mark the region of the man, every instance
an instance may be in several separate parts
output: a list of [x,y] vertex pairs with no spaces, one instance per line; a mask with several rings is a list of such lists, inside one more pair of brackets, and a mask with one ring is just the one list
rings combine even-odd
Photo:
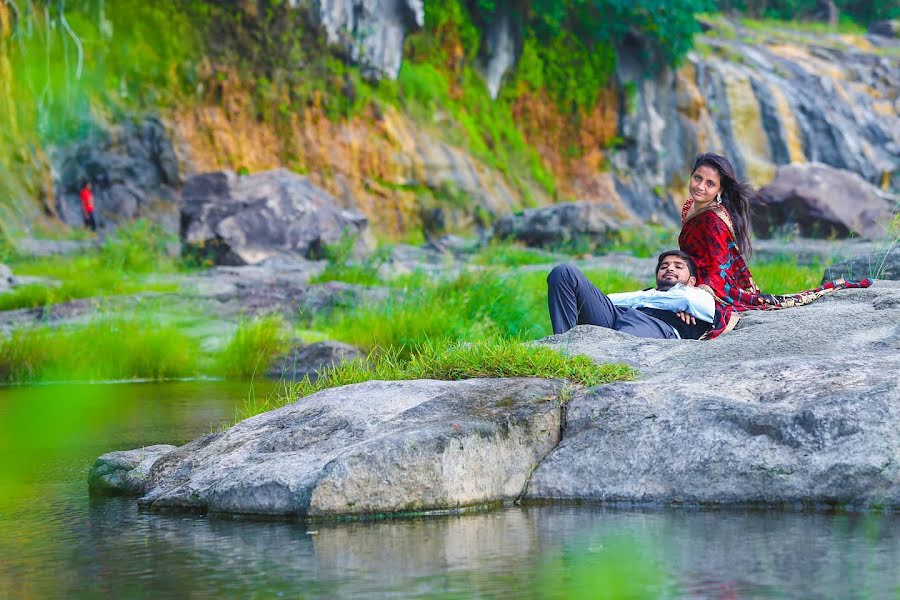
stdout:
[[548,276],[548,303],[554,334],[564,333],[576,325],[587,324],[601,326],[646,338],[669,339],[698,339],[710,329],[715,317],[715,300],[712,294],[696,287],[696,268],[690,256],[679,250],[665,251],[659,256],[656,271],[657,288],[641,291],[606,295],[598,289],[572,264],[557,265]]
[[94,205],[92,189],[92,184],[88,180],[82,188],[80,192],[80,196],[85,226],[91,229],[91,231],[96,231],[96,223],[94,215]]

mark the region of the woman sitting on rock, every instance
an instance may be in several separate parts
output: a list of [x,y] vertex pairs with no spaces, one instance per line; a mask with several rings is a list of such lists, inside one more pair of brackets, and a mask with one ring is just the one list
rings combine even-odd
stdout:
[[744,257],[752,254],[750,238],[750,198],[754,190],[748,183],[739,181],[730,162],[722,156],[710,152],[696,157],[688,186],[689,195],[682,210],[682,228],[679,238],[679,247],[695,260],[700,284],[717,298],[716,323],[703,339],[710,339],[734,328],[742,311],[784,308],[807,304],[836,289],[869,287],[872,280],[853,281],[835,280],[815,289],[782,296],[764,294],[755,283]]

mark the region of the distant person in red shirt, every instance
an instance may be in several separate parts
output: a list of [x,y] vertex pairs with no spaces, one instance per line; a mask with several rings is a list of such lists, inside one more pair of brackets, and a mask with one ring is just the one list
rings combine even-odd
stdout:
[[91,182],[86,182],[80,192],[81,203],[85,226],[90,228],[92,231],[96,231],[96,224],[94,216],[94,203],[93,199],[92,186]]

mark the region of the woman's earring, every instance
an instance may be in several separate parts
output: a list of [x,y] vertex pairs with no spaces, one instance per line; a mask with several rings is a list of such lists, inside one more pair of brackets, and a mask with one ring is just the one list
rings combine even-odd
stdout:
[[716,197],[716,203],[719,205],[721,205],[722,201],[721,194],[720,192]]

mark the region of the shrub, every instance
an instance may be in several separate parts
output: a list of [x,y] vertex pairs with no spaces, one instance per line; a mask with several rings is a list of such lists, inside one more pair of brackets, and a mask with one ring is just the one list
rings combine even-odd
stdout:
[[289,328],[282,317],[273,315],[240,322],[230,341],[218,357],[217,362],[218,371],[227,377],[251,377],[265,372],[273,358],[287,350],[289,342]]

